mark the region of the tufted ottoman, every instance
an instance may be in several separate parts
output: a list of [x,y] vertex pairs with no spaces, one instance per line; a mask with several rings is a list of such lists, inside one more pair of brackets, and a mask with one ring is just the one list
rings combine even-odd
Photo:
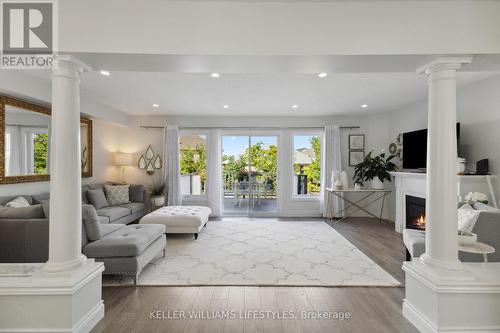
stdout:
[[167,206],[158,209],[143,217],[139,222],[141,224],[162,224],[166,226],[166,233],[193,233],[195,240],[198,238],[198,233],[206,224],[211,213],[211,209],[209,207],[199,206]]

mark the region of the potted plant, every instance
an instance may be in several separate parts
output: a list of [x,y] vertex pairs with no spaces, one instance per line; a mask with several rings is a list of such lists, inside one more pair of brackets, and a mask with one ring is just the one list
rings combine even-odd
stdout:
[[165,184],[164,183],[156,184],[153,180],[153,185],[151,189],[151,199],[155,207],[159,207],[164,205],[165,203],[165,191],[164,193],[165,188]]
[[355,166],[354,182],[362,184],[369,181],[371,182],[371,188],[377,190],[384,189],[384,184],[382,183],[386,180],[391,181],[391,178],[389,172],[394,170],[396,166],[390,161],[397,155],[390,155],[385,159],[385,152],[383,149],[380,154],[381,155],[373,156],[373,150],[365,157],[364,161],[360,163]]

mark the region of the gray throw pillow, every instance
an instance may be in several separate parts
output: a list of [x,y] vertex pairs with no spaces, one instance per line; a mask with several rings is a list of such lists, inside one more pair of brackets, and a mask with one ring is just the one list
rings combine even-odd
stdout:
[[102,234],[101,232],[100,225],[96,211],[94,207],[90,205],[82,205],[82,218],[86,234],[89,241],[94,241],[98,240],[102,238]]
[[130,185],[109,185],[105,184],[104,189],[106,193],[106,197],[108,202],[110,206],[114,205],[125,204],[130,202],[129,195],[129,191]]
[[90,204],[96,208],[94,209],[98,209],[110,206],[102,189],[96,189],[94,190],[88,190],[87,193],[87,198]]
[[131,202],[144,202],[144,186],[142,185],[130,185],[129,194],[129,198]]
[[0,206],[0,219],[41,219],[45,218],[44,212],[41,204],[37,205],[33,205],[28,207],[10,207]]

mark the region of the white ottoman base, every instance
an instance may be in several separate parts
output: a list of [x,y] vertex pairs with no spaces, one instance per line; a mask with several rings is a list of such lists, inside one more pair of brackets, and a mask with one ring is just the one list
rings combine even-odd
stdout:
[[143,217],[139,222],[141,224],[162,224],[166,226],[166,233],[193,233],[196,240],[198,236],[198,234],[208,221],[211,210],[209,207],[199,206],[165,206]]

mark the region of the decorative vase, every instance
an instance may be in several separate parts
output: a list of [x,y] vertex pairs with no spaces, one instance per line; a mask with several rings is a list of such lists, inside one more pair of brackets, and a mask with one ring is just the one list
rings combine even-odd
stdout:
[[341,181],[338,178],[335,182],[334,187],[337,190],[342,190],[343,188]]
[[458,237],[458,243],[461,245],[469,245],[473,244],[477,242],[477,234],[471,233],[463,233],[459,232]]
[[348,175],[347,174],[345,171],[342,171],[340,178],[341,183],[342,185],[342,189],[348,189],[349,187]]
[[336,171],[332,171],[331,178],[331,179],[330,183],[332,188],[336,189],[336,182],[338,178],[337,176],[337,172]]
[[163,195],[159,196],[153,196],[152,198],[154,206],[159,207],[164,205],[165,201],[165,196]]
[[372,189],[377,190],[382,190],[384,189],[384,185],[382,181],[377,177],[376,177],[371,180],[371,185]]
[[358,183],[355,183],[354,188],[354,190],[361,190],[362,188],[362,184]]
[[464,175],[465,173],[466,166],[466,162],[465,158],[459,158],[461,157],[457,158],[457,174],[460,175]]

